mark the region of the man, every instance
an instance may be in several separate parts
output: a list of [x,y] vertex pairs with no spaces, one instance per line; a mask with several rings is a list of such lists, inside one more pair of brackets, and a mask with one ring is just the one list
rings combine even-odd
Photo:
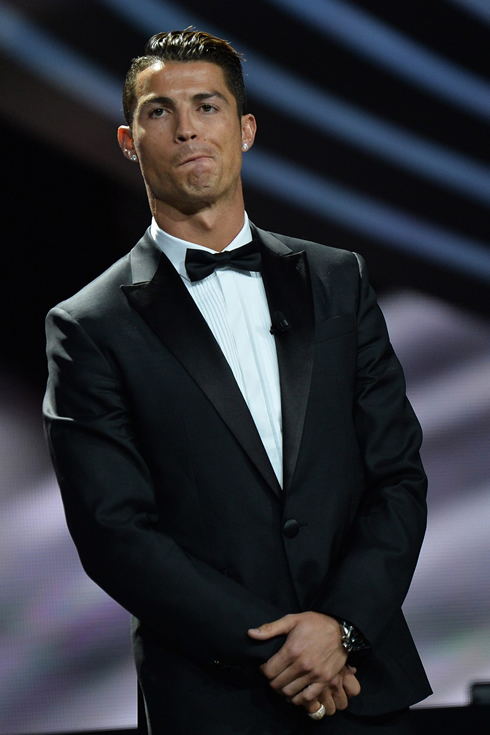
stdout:
[[225,41],[191,30],[155,35],[127,74],[123,99],[127,123],[117,133],[123,154],[141,167],[153,217],[151,227],[134,249],[94,282],[50,312],[47,323],[50,377],[44,406],[47,431],[71,532],[88,575],[133,614],[133,645],[149,728],[153,734],[189,734],[400,733],[412,732],[407,706],[431,693],[400,609],[413,573],[425,528],[425,477],[419,460],[420,429],[404,393],[404,381],[359,255],[262,231],[249,223],[245,213],[240,174],[242,154],[254,145],[255,117],[245,113],[241,58]]

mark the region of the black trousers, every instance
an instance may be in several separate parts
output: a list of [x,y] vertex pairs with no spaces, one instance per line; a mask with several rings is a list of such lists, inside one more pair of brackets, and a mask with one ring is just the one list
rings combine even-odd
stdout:
[[[287,709],[293,715],[291,725],[287,732],[291,735],[333,735],[421,735],[409,709],[405,709],[385,715],[373,717],[364,717],[356,716],[346,711],[338,711],[332,716],[325,716],[322,720],[317,722],[309,719],[303,709],[292,705],[287,705]],[[147,727],[143,697],[138,686],[138,735],[177,735],[175,728],[168,720],[154,723],[151,733]],[[207,722],[207,726],[202,728],[202,732],[222,732],[223,723],[221,722],[215,726]],[[264,731],[260,728],[255,727],[248,731],[253,735],[263,735]],[[197,733],[190,733],[186,730],[179,729],[178,733],[184,735],[197,735]],[[293,726],[295,720],[297,724],[297,729]],[[281,731],[280,723],[277,732]]]
[[413,719],[409,708],[385,715],[373,717],[362,717],[353,715],[346,711],[339,711],[331,717],[324,717],[319,723],[311,722],[311,734],[326,735],[420,735],[420,732]]

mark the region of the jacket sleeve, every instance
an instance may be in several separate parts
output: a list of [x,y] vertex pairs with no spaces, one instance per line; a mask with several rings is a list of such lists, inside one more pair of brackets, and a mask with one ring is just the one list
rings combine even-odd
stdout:
[[329,577],[324,592],[315,609],[349,621],[361,631],[374,649],[386,634],[406,595],[414,572],[426,527],[426,478],[419,455],[422,436],[420,426],[406,396],[403,372],[390,344],[385,323],[368,280],[364,262],[358,255],[360,275],[358,309],[358,339],[356,383],[351,411],[360,454],[364,465],[365,487],[356,515],[350,529],[340,558]]
[[47,347],[49,376],[44,405],[45,426],[51,454],[61,491],[68,525],[85,570],[92,579],[119,603],[186,656],[201,663],[210,664],[217,660],[255,669],[280,648],[283,638],[259,644],[248,637],[247,629],[277,618],[286,612],[261,599],[215,569],[181,549],[170,536],[154,529],[158,516],[150,473],[138,448],[121,378],[84,329],[66,310],[56,306],[47,316]]

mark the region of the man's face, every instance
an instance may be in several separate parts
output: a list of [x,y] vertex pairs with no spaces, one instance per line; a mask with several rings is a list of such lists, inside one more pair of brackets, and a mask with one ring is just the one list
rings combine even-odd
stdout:
[[221,67],[205,61],[191,62],[158,62],[138,75],[136,87],[137,102],[134,112],[132,130],[126,127],[120,128],[119,139],[122,149],[137,153],[154,213],[164,211],[172,216],[171,210],[188,215],[226,201],[232,202],[241,197],[240,170],[243,144],[252,145],[256,127],[253,115],[238,116],[235,98],[227,87]]

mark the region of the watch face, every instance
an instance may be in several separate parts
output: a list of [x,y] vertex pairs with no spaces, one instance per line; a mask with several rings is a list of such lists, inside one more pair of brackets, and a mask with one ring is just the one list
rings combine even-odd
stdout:
[[346,651],[351,652],[359,651],[368,648],[369,646],[364,637],[354,626],[344,621],[341,623],[342,637],[342,644]]

